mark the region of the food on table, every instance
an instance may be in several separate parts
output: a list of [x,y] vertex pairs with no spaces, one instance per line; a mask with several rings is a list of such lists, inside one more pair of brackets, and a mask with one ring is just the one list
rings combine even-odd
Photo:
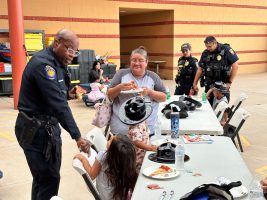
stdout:
[[149,176],[153,176],[165,174],[173,172],[173,169],[165,165],[161,165],[161,166],[154,171],[154,172],[149,175]]
[[152,190],[157,189],[162,189],[162,187],[161,187],[157,184],[151,184],[147,185],[147,189],[148,188]]

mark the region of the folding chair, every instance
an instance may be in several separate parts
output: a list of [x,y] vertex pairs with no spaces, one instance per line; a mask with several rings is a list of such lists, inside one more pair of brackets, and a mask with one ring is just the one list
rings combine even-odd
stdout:
[[223,117],[223,115],[225,111],[228,107],[228,105],[225,101],[221,101],[216,107],[214,111],[219,121],[221,121]]
[[248,97],[245,93],[241,93],[237,99],[236,99],[234,103],[230,108],[230,112],[228,118],[229,116],[228,121],[229,121],[234,114],[235,112]]
[[242,108],[238,108],[234,113],[232,117],[225,125],[223,129],[224,129],[224,136],[226,136],[230,137],[235,145],[236,145],[234,138],[237,137],[239,145],[241,152],[243,152],[243,149],[239,135],[239,131],[248,117],[251,115],[249,112]]
[[96,200],[101,200],[101,198],[98,191],[97,190],[92,180],[83,167],[83,166],[80,160],[76,158],[73,161],[72,166],[73,164],[73,166],[83,178],[85,182],[88,187],[89,190],[93,195],[95,199]]
[[107,140],[102,131],[102,130],[96,127],[95,127],[86,134],[85,138],[90,141],[91,145],[92,143],[92,148],[97,151],[97,152],[106,150]]

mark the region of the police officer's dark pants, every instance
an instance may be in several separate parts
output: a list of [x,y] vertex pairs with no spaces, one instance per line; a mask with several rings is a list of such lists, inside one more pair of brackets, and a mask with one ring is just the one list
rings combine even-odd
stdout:
[[[46,147],[48,139],[48,135],[45,129],[42,126],[36,134],[32,144],[26,144],[22,145],[31,173],[33,177],[32,188],[32,200],[49,200],[53,196],[57,195],[59,187],[60,179],[61,153],[61,144],[62,144],[60,136],[60,129],[58,125],[54,126],[53,133],[54,131],[56,147],[54,153],[48,161],[45,160],[44,151]],[[15,130],[16,134],[18,141],[22,132],[22,124],[18,118],[17,120]]]
[[188,84],[184,85],[176,86],[175,92],[174,95],[185,95],[183,94],[188,95],[189,95],[191,87],[193,86],[191,85],[186,85]]

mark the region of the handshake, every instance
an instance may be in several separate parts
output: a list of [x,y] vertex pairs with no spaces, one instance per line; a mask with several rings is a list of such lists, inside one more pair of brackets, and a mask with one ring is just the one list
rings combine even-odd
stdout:
[[80,138],[76,140],[77,145],[80,151],[81,151],[88,154],[90,157],[90,148],[92,145],[92,143],[88,140],[84,138],[81,138],[80,136]]

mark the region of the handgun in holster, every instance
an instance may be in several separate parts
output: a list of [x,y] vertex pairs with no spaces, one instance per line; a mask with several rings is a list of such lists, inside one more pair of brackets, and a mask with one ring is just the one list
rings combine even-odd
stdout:
[[21,145],[24,144],[31,144],[37,131],[38,131],[41,126],[41,121],[34,117],[29,117],[26,113],[22,112],[19,112],[18,116],[23,122],[23,128],[22,133],[20,137],[19,142]]

